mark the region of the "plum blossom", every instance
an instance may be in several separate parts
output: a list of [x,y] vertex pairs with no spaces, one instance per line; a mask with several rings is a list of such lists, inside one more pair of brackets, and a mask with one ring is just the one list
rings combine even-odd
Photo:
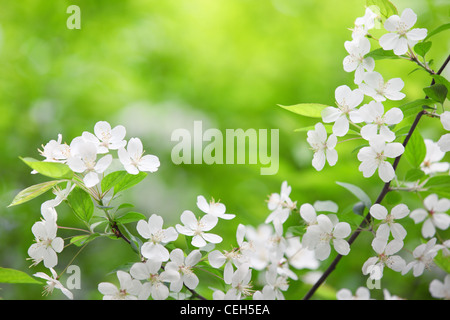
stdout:
[[174,292],[179,292],[182,288],[183,284],[188,288],[192,290],[196,288],[199,282],[198,278],[193,271],[193,267],[199,262],[202,257],[202,253],[198,250],[194,250],[186,257],[181,249],[177,248],[170,252],[170,262],[167,263],[165,267],[165,271],[179,273],[179,280],[171,282],[170,286],[170,290]]
[[207,214],[210,214],[219,218],[221,218],[227,220],[233,219],[236,216],[233,214],[228,214],[224,212],[226,212],[226,208],[224,204],[219,202],[216,202],[213,200],[208,204],[204,196],[200,195],[197,198],[197,205],[200,210]]
[[332,133],[328,138],[326,130],[323,124],[319,122],[315,125],[315,129],[307,132],[307,141],[313,149],[314,153],[312,164],[314,168],[318,171],[322,170],[324,166],[327,160],[330,166],[334,166],[338,159],[338,155],[335,149],[337,142],[336,136]]
[[335,249],[340,255],[346,255],[350,252],[350,247],[348,243],[344,238],[348,237],[351,233],[351,229],[349,224],[345,222],[332,221],[327,215],[321,214],[317,217],[317,223],[308,227],[306,232],[303,237],[303,243],[309,250],[314,250],[316,259],[323,261],[329,257],[331,250],[330,242],[332,242]]
[[382,137],[387,142],[392,142],[396,137],[394,133],[388,127],[400,123],[403,119],[403,115],[402,111],[398,108],[392,108],[385,113],[384,112],[384,108],[381,102],[372,101],[367,104],[363,105],[359,110],[359,114],[363,120],[367,124],[361,128],[361,135],[364,139],[369,140],[373,137],[378,135]]
[[426,243],[417,246],[413,252],[414,261],[408,263],[404,269],[403,268],[402,275],[408,273],[413,268],[413,276],[417,277],[423,274],[424,270],[430,268],[434,263],[433,259],[437,255],[439,250],[444,247],[441,245],[436,245],[436,238],[432,238]]
[[142,220],[138,221],[137,226],[137,230],[140,235],[149,240],[143,244],[141,248],[141,252],[144,257],[156,261],[167,261],[169,258],[169,251],[163,245],[173,241],[174,241],[178,238],[178,234],[174,227],[170,227],[163,230],[163,218],[155,214],[150,216],[148,222]]
[[156,172],[160,166],[160,162],[158,157],[154,155],[144,155],[143,145],[139,138],[131,138],[129,141],[127,146],[118,149],[118,156],[120,161],[123,165],[126,171],[131,174],[137,174],[141,171]]
[[102,174],[110,165],[112,161],[112,155],[109,154],[104,156],[97,161],[97,148],[94,143],[86,141],[83,138],[79,137],[73,140],[70,145],[71,151],[71,156],[68,160],[67,163],[71,170],[77,173],[84,173],[83,181],[88,189],[89,188],[93,187],[100,182],[99,174]]
[[404,81],[400,78],[394,78],[389,80],[385,83],[381,74],[377,72],[373,71],[364,74],[363,81],[359,86],[359,89],[366,95],[372,97],[375,101],[380,102],[387,100],[385,99],[394,100],[402,100],[405,96],[405,94],[399,91],[404,87]]
[[365,71],[369,72],[373,71],[375,66],[375,60],[371,57],[364,57],[370,50],[370,42],[367,38],[363,37],[359,37],[350,41],[345,41],[344,46],[348,54],[343,61],[343,65],[344,71],[349,72],[355,72],[354,79],[355,84],[359,85],[362,82]]
[[446,213],[450,208],[450,200],[445,198],[439,199],[436,194],[431,194],[425,198],[423,204],[424,208],[415,209],[411,212],[410,216],[416,224],[423,222],[421,231],[424,238],[429,238],[434,236],[436,232],[436,227],[442,230],[446,230],[450,225],[450,216]]
[[384,27],[389,33],[382,35],[379,40],[380,46],[385,50],[393,50],[396,55],[403,55],[419,41],[424,39],[427,35],[427,29],[419,28],[411,29],[417,21],[417,16],[412,9],[407,8],[402,12],[401,16],[393,15],[385,20]]
[[410,210],[408,208],[405,204],[401,204],[397,205],[392,209],[390,215],[387,209],[383,206],[379,204],[374,204],[370,209],[370,213],[372,217],[378,220],[382,221],[376,232],[376,238],[381,239],[387,240],[391,233],[394,239],[403,240],[406,236],[407,232],[405,228],[400,224],[396,222],[396,221],[405,217],[409,214]]
[[115,285],[111,283],[107,282],[101,282],[98,286],[98,291],[105,296],[103,296],[103,300],[130,300],[147,299],[148,295],[141,296],[142,289],[142,285],[140,281],[132,278],[129,273],[122,271],[117,271],[117,275],[119,282],[119,288]]
[[426,154],[424,159],[420,166],[422,170],[426,174],[432,174],[440,172],[446,172],[450,169],[450,164],[447,162],[441,162],[441,161],[445,155],[445,152],[441,151],[437,143],[429,139],[424,139],[426,147]]
[[100,121],[95,124],[94,130],[95,135],[87,131],[83,132],[82,136],[85,140],[93,143],[97,146],[98,150],[97,152],[101,154],[106,153],[110,150],[116,150],[125,147],[126,143],[124,139],[126,134],[126,130],[124,126],[120,125],[117,126],[112,129],[110,124],[105,121]]
[[389,158],[395,158],[404,153],[404,146],[400,143],[396,142],[390,143],[386,143],[383,138],[377,136],[369,139],[369,147],[362,147],[358,153],[357,157],[361,162],[359,169],[366,178],[370,177],[378,170],[379,177],[385,182],[391,181],[395,176],[395,171],[393,167],[386,159]]
[[49,268],[52,275],[51,277],[46,274],[47,273],[39,272],[35,273],[34,276],[46,280],[46,284],[43,295],[52,294],[55,288],[61,290],[62,293],[68,298],[72,300],[73,300],[73,295],[71,291],[64,287],[58,279],[58,275],[57,274],[53,268]]
[[35,265],[42,261],[43,261],[45,268],[52,268],[56,266],[58,262],[57,252],[58,253],[62,252],[64,245],[64,241],[61,237],[57,237],[57,226],[56,222],[57,216],[55,209],[51,207],[42,207],[42,214],[45,219],[37,222],[32,226],[32,232],[35,237],[36,243],[32,244],[28,250],[28,254],[34,262],[33,265]]
[[184,225],[176,224],[176,230],[181,234],[193,237],[191,243],[193,246],[201,248],[205,246],[208,242],[216,244],[222,242],[223,238],[213,233],[208,233],[205,231],[209,231],[217,225],[218,219],[217,217],[209,214],[205,215],[201,218],[197,219],[192,211],[185,210],[180,217],[181,221]]
[[364,98],[364,94],[358,89],[352,91],[347,85],[342,85],[335,89],[335,96],[337,107],[327,107],[322,112],[322,118],[324,123],[329,123],[334,122],[333,129],[333,134],[340,137],[346,135],[349,129],[349,120],[355,123],[362,122],[356,107],[360,105]]
[[383,271],[385,266],[397,272],[401,272],[407,264],[400,255],[394,255],[403,248],[403,241],[395,239],[389,242],[387,241],[373,241],[372,246],[374,250],[377,254],[377,256],[369,258],[364,264],[362,268],[362,271],[364,275],[370,274],[370,278],[374,280],[380,280],[383,275]]
[[283,181],[281,187],[280,193],[272,193],[269,198],[268,203],[268,209],[272,211],[270,215],[266,218],[265,223],[273,222],[276,218],[283,224],[287,219],[292,210],[296,209],[296,203],[290,199],[291,188],[292,187],[288,185],[287,181]]

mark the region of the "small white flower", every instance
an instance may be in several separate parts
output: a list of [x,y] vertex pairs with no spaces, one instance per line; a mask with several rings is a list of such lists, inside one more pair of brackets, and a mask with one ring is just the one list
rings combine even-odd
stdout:
[[383,292],[384,300],[404,300],[404,299],[398,296],[394,295],[391,294],[387,289],[383,289]]
[[319,267],[319,262],[315,256],[314,251],[310,250],[300,242],[300,237],[287,237],[287,246],[285,251],[285,255],[290,265],[297,269],[309,269],[314,270]]
[[181,234],[193,237],[191,243],[194,246],[199,248],[205,246],[208,242],[216,244],[222,242],[223,239],[219,236],[214,234],[208,233],[205,231],[209,231],[215,227],[218,221],[218,217],[208,214],[203,216],[202,218],[198,219],[195,217],[194,213],[188,210],[185,210],[180,217],[181,221],[184,225],[176,224],[176,230]]
[[388,243],[387,241],[373,241],[372,246],[374,250],[377,254],[377,256],[369,258],[364,264],[362,268],[362,271],[364,275],[370,274],[370,278],[374,280],[380,280],[383,275],[383,270],[385,266],[397,272],[401,272],[405,268],[406,264],[404,260],[399,255],[393,255],[403,248],[403,242],[399,240],[394,239]]
[[265,285],[261,291],[255,291],[252,298],[254,299],[252,300],[275,300],[276,297],[274,289],[269,285]]
[[422,170],[426,174],[432,174],[440,172],[445,172],[449,170],[450,166],[449,162],[440,162],[443,158],[445,156],[445,152],[441,151],[438,144],[429,139],[424,140],[426,147],[426,154],[424,159],[420,166]]
[[374,28],[375,24],[375,20],[377,16],[370,8],[366,8],[364,16],[356,18],[354,24],[354,28],[352,31],[352,38],[355,39],[364,37],[368,34],[368,30]]
[[105,121],[100,121],[95,124],[94,129],[95,135],[89,132],[83,132],[82,137],[87,141],[94,143],[98,149],[98,153],[106,153],[110,150],[116,150],[125,147],[126,143],[124,139],[126,134],[126,130],[124,126],[119,125],[112,129],[110,124]]
[[76,184],[72,184],[72,182],[71,181],[67,182],[66,187],[65,189],[61,189],[57,186],[53,188],[53,192],[56,196],[54,199],[48,200],[43,203],[42,206],[47,207],[51,207],[55,208],[65,200],[66,200],[71,191],[76,187]]
[[391,181],[395,176],[395,171],[390,163],[385,159],[390,158],[395,158],[404,153],[404,146],[400,143],[395,142],[391,143],[385,143],[384,139],[377,136],[369,140],[369,147],[362,147],[358,153],[357,157],[361,162],[359,169],[366,178],[370,177],[378,170],[379,177],[385,182]]
[[439,199],[436,194],[431,194],[424,199],[424,208],[415,209],[411,212],[410,216],[416,224],[419,223],[424,222],[421,230],[423,237],[428,238],[433,237],[436,232],[436,227],[442,230],[446,230],[450,225],[450,216],[446,213],[450,208],[450,200],[445,198]]
[[163,218],[155,214],[152,214],[147,222],[143,220],[138,221],[137,226],[137,230],[140,235],[149,240],[143,244],[141,248],[141,252],[144,257],[156,261],[167,261],[169,258],[169,251],[163,245],[173,241],[174,241],[178,238],[178,234],[174,228],[170,227],[166,229],[163,229]]
[[355,72],[354,81],[358,85],[362,82],[364,73],[365,71],[369,72],[373,71],[375,66],[375,60],[371,57],[364,57],[370,50],[370,42],[367,38],[363,37],[359,37],[351,41],[347,41],[343,44],[345,48],[349,54],[345,57],[343,61],[343,65],[344,71],[349,72]]
[[314,153],[312,164],[314,168],[318,171],[322,170],[324,166],[327,160],[330,166],[334,166],[338,159],[338,155],[335,149],[337,142],[336,136],[332,133],[328,138],[326,130],[323,124],[319,122],[315,125],[315,129],[307,132],[307,141],[313,149]]
[[43,145],[43,150],[38,150],[41,155],[46,158],[42,161],[51,162],[59,162],[64,163],[67,159],[70,154],[70,147],[66,144],[62,142],[62,135],[58,134],[58,140],[50,140],[44,147]]
[[347,85],[342,85],[335,89],[335,96],[337,107],[327,107],[322,112],[322,118],[324,123],[329,123],[334,122],[333,129],[333,134],[340,137],[346,135],[349,129],[349,120],[355,123],[358,123],[362,121],[356,108],[364,100],[364,94],[359,89],[351,90]]
[[268,205],[268,209],[272,211],[270,215],[266,218],[265,223],[273,222],[276,218],[283,224],[287,219],[292,210],[296,209],[296,202],[293,202],[290,198],[291,188],[288,184],[287,181],[283,181],[281,187],[280,193],[272,193],[269,198]]
[[285,300],[285,298],[282,292],[288,290],[289,286],[287,279],[287,277],[283,275],[279,276],[277,270],[277,266],[274,264],[270,266],[265,275],[267,284],[271,288],[275,295],[275,299],[278,300]]
[[170,262],[166,263],[165,270],[169,272],[175,272],[179,273],[179,280],[171,282],[170,286],[170,290],[175,292],[179,292],[182,288],[183,284],[189,289],[194,290],[197,286],[199,282],[198,278],[193,271],[193,267],[201,260],[202,256],[201,252],[198,250],[194,250],[186,257],[181,249],[177,248],[170,252]]
[[43,295],[44,294],[45,295],[51,294],[55,288],[61,290],[64,295],[68,298],[72,300],[73,300],[73,295],[71,291],[64,287],[58,279],[58,275],[57,274],[53,268],[49,268],[52,275],[52,277],[51,277],[46,274],[42,272],[38,272],[33,276],[46,280],[47,285],[45,286]]
[[127,147],[118,149],[118,156],[121,163],[123,164],[126,171],[131,174],[137,174],[141,171],[156,172],[160,166],[160,162],[158,157],[154,155],[144,155],[143,145],[139,138],[131,138],[128,143]]
[[[450,151],[450,134],[446,134],[442,135],[438,142],[439,147],[442,152],[446,152]],[[446,111],[441,114],[440,119],[443,126],[445,130],[450,131],[450,111]]]
[[413,252],[413,256],[415,260],[407,264],[405,268],[403,269],[402,274],[403,275],[407,273],[413,268],[413,276],[417,277],[423,274],[424,270],[430,268],[434,264],[433,259],[437,255],[439,250],[444,247],[441,245],[436,245],[436,238],[433,238],[426,243],[417,246]]
[[148,281],[144,283],[142,288],[142,292],[138,293],[142,296],[144,291],[146,296],[151,295],[154,300],[165,300],[169,295],[169,290],[163,282],[174,282],[179,280],[180,275],[177,271],[173,270],[166,270],[161,272],[161,261],[148,260],[145,262],[139,262],[134,264],[130,269],[130,273],[132,277],[138,280],[144,280]]
[[400,78],[394,78],[389,80],[385,83],[383,78],[381,74],[377,72],[373,71],[364,74],[363,81],[359,86],[360,90],[366,95],[372,97],[375,101],[379,102],[384,101],[387,99],[392,100],[402,100],[405,96],[405,94],[399,91],[404,87],[404,81]]
[[387,142],[391,142],[396,138],[395,134],[388,127],[400,123],[403,119],[403,115],[402,111],[398,108],[393,108],[384,113],[384,108],[381,102],[372,101],[364,105],[359,109],[359,113],[363,121],[367,123],[361,130],[361,135],[364,139],[369,140],[374,137],[379,135]]
[[372,300],[370,297],[370,290],[366,287],[359,287],[356,291],[354,296],[350,290],[345,288],[338,291],[336,295],[337,300]]
[[200,210],[207,214],[210,214],[219,218],[221,218],[227,220],[233,219],[236,216],[233,214],[226,214],[226,208],[224,204],[219,202],[216,202],[213,200],[208,204],[204,196],[200,195],[197,198],[197,205]]
[[436,279],[431,282],[429,288],[431,295],[435,298],[441,299],[450,300],[450,275],[447,274],[445,277],[444,282],[442,282]]
[[376,238],[383,239],[387,240],[391,233],[394,239],[403,240],[406,236],[407,232],[405,228],[400,224],[395,221],[401,219],[407,216],[410,212],[408,208],[405,204],[401,204],[397,205],[392,209],[390,215],[387,209],[383,206],[379,204],[374,204],[370,209],[370,213],[372,217],[383,222],[378,228],[376,234]]
[[424,39],[427,35],[427,29],[421,28],[417,28],[410,30],[413,27],[417,20],[417,16],[411,8],[407,8],[402,12],[401,16],[393,15],[386,20],[384,24],[385,29],[390,32],[382,36],[379,40],[380,46],[385,50],[393,50],[396,55],[403,55],[419,41]]
[[317,224],[309,226],[303,238],[303,243],[309,250],[314,250],[316,258],[322,261],[328,258],[331,252],[330,242],[332,242],[335,249],[340,255],[347,255],[350,251],[350,247],[348,243],[344,238],[349,237],[351,230],[349,223],[335,221],[335,224],[327,215],[322,214],[317,217]]
[[229,284],[231,285],[231,289],[229,289],[226,295],[228,297],[232,297],[229,299],[234,299],[238,300],[242,297],[246,297],[251,295],[252,291],[252,286],[250,282],[252,273],[252,271],[249,266],[249,264],[243,264],[237,268],[233,275]]
[[78,137],[73,140],[70,146],[71,150],[71,156],[68,160],[67,163],[71,170],[78,173],[85,173],[83,180],[87,188],[95,187],[100,181],[99,174],[102,174],[110,165],[112,161],[112,155],[106,155],[97,161],[97,148],[94,143],[86,141],[82,138]]
[[[117,276],[120,284],[119,288],[115,285],[111,283],[107,282],[103,282],[98,285],[98,291],[105,296],[103,296],[103,300],[137,300],[142,290],[142,286],[141,282],[137,280],[132,278],[127,272],[121,271],[117,271]],[[147,299],[147,297],[143,297],[143,299]]]
[[42,261],[43,261],[45,268],[52,268],[57,265],[58,261],[57,253],[63,252],[64,244],[64,240],[57,236],[56,211],[50,207],[43,207],[42,210],[43,217],[47,219],[35,223],[32,227],[32,232],[35,237],[36,243],[32,244],[28,250],[28,254],[34,262],[33,265],[35,265]]

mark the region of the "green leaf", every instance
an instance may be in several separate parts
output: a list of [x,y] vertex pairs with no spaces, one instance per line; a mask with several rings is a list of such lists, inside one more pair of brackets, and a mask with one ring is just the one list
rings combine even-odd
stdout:
[[390,205],[396,205],[402,202],[402,195],[400,192],[396,191],[391,191],[387,193],[385,199],[386,203]]
[[127,173],[126,173],[120,181],[115,185],[114,190],[114,194],[116,194],[121,191],[128,189],[137,184],[148,176],[146,172],[139,172],[139,173],[135,175]]
[[[315,126],[310,126],[306,127],[300,128],[294,130],[294,132],[306,132],[311,130],[315,130]],[[332,129],[333,125],[324,124],[324,126],[326,130],[327,133],[330,134],[332,133]]]
[[82,189],[76,186],[72,191],[67,198],[69,204],[76,216],[83,221],[89,222],[92,217],[94,209],[94,205],[92,200],[89,194]]
[[21,271],[13,269],[0,267],[0,283],[5,283],[26,284],[42,284],[41,282],[33,278],[27,274]]
[[121,181],[127,173],[126,171],[116,171],[107,175],[102,179],[101,184],[101,188],[103,192],[105,192],[115,187],[115,185]]
[[303,104],[298,104],[290,106],[286,106],[280,105],[279,106],[291,112],[307,117],[317,118],[321,118],[322,116],[322,110],[330,106],[316,103],[301,103]]
[[119,222],[122,224],[124,224],[134,222],[141,220],[147,220],[147,218],[144,214],[136,212],[129,212],[124,215],[120,217],[115,219],[115,221]]
[[444,77],[440,75],[434,74],[436,75],[432,75],[433,78],[436,84],[440,84],[444,85],[447,89],[447,99],[450,99],[450,82]]
[[439,175],[441,176],[436,176],[432,177],[425,183],[424,187],[430,192],[438,194],[439,196],[446,197],[450,197],[450,176],[446,175]]
[[393,15],[398,15],[398,11],[397,9],[390,1],[386,0],[366,0],[366,6],[376,13],[376,11],[377,11],[386,18],[387,18]]
[[371,57],[375,60],[392,59],[399,59],[399,57],[395,54],[394,54],[393,50],[385,50],[381,48],[378,48],[368,53],[365,57]]
[[430,86],[423,89],[423,90],[428,97],[442,104],[443,104],[446,98],[448,93],[448,89],[445,85],[440,83],[437,83]]
[[429,105],[431,101],[428,99],[418,99],[411,102],[409,102],[398,107],[402,110],[404,117],[405,118],[409,118],[408,117],[417,115],[418,113],[424,109],[424,106],[429,106]]
[[424,41],[426,42],[421,42],[417,43],[414,47],[414,51],[418,54],[423,57],[425,57],[426,53],[431,49],[432,43],[431,41]]
[[421,164],[425,158],[426,154],[426,146],[423,138],[419,132],[415,131],[411,136],[405,149],[403,156],[413,167],[419,169]]
[[366,207],[366,208],[370,208],[372,204],[372,203],[369,196],[361,189],[358,187],[352,184],[340,182],[337,182],[335,183],[345,188],[349,191],[361,201]]
[[291,234],[293,236],[303,236],[305,234],[306,230],[305,226],[291,226],[287,228],[286,234]]
[[425,174],[423,170],[416,168],[408,171],[405,176],[405,180],[408,181],[416,181],[421,179]]
[[432,31],[428,33],[427,37],[424,40],[424,41],[441,32],[446,30],[450,29],[450,23],[446,23],[448,24],[444,24],[438,27]]
[[450,272],[450,256],[446,256],[443,254],[443,250],[439,250],[439,252],[434,259],[434,261],[438,267],[445,271],[448,275]]
[[70,241],[70,243],[80,247],[81,246],[82,246],[93,240],[99,236],[101,235],[97,233],[93,233],[95,234],[90,234],[77,236],[73,237]]
[[39,196],[58,184],[65,181],[66,180],[53,180],[55,181],[50,181],[34,185],[27,188],[21,191],[16,195],[11,203],[8,207],[21,204],[31,200]]
[[72,179],[73,173],[71,169],[65,164],[54,162],[39,161],[35,159],[31,158],[20,158],[23,162],[36,171],[41,174],[48,177],[56,179]]

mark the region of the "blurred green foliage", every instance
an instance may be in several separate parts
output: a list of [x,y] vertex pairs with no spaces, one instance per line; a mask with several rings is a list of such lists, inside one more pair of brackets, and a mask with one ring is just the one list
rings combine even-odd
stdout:
[[[196,211],[196,195],[220,199],[237,218],[220,224],[215,231],[225,238],[224,249],[234,245],[237,223],[259,225],[269,214],[265,201],[270,193],[279,191],[282,181],[287,180],[292,187],[291,197],[299,204],[321,200],[334,200],[342,209],[353,205],[357,200],[334,181],[357,184],[374,199],[383,186],[379,179],[364,179],[357,169],[358,162],[352,150],[359,144],[351,142],[338,146],[339,160],[335,167],[316,172],[311,166],[312,154],[308,148],[305,132],[295,134],[294,129],[315,124],[315,120],[298,117],[277,106],[308,102],[334,104],[334,89],[343,83],[353,87],[353,75],[343,72],[342,61],[346,54],[343,43],[350,39],[354,18],[364,15],[364,0],[335,1],[331,0],[163,0],[97,1],[77,0],[45,1],[25,0],[21,1],[3,1],[0,16],[0,136],[0,266],[33,273],[45,270],[41,265],[28,269],[27,250],[33,240],[31,225],[40,218],[40,203],[52,197],[50,193],[23,205],[7,208],[16,193],[28,186],[45,181],[44,177],[30,174],[30,170],[19,160],[19,156],[40,158],[36,150],[60,132],[67,143],[84,131],[92,131],[96,121],[107,120],[113,125],[122,124],[127,128],[127,138],[138,136],[143,140],[146,151],[159,156],[162,164],[159,171],[128,192],[124,201],[135,204],[136,209],[148,216],[153,213],[163,216],[166,225],[178,223],[180,214],[186,209]],[[202,120],[204,125],[222,130],[229,128],[280,129],[280,169],[276,176],[260,176],[258,165],[173,165],[169,154],[175,143],[170,141],[170,133],[177,128],[191,128],[194,120]],[[135,255],[123,241],[98,239],[84,249],[74,262],[82,269],[82,289],[74,292],[76,299],[102,298],[96,287],[100,281],[117,281],[111,271],[126,263],[135,261]],[[344,258],[324,288],[350,288],[353,292],[367,280],[361,273],[361,265],[372,253],[369,237],[362,235],[355,243],[349,256]],[[406,85],[404,90],[409,100],[424,98],[422,89],[432,80],[422,71],[410,73],[416,66],[406,61],[377,61],[376,69],[387,78],[402,77]],[[409,6],[418,14],[417,26],[431,30],[448,21],[449,5],[444,1],[422,0],[413,2],[402,0],[393,2],[400,11]],[[407,298],[427,298],[430,274],[417,282],[410,274],[402,278],[393,272],[387,272],[381,283],[392,293]],[[0,285],[0,297],[7,299],[40,299],[42,287],[33,285]],[[433,57],[436,69],[449,51],[448,34],[442,33],[434,38],[428,57]],[[66,27],[67,7],[76,3],[81,9],[81,30],[70,30]],[[65,207],[59,211],[59,224],[75,226],[80,222]],[[308,286],[292,283],[287,299],[301,299]],[[440,132],[432,131],[431,118],[420,124],[425,136],[436,140]],[[77,249],[70,246],[60,256],[61,265],[69,263]],[[416,196],[404,195],[412,204],[421,205]],[[300,220],[296,213],[288,220],[294,224]],[[383,295],[379,289],[372,294],[379,299]],[[64,298],[58,291],[50,299]],[[412,220],[404,223],[415,230]],[[333,255],[320,268],[326,268]],[[389,106],[398,106],[401,102],[392,102]]]

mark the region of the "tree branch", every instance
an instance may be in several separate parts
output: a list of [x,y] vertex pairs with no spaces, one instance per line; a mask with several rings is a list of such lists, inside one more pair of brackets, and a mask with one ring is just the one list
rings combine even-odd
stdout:
[[[302,300],[309,300],[320,286],[328,277],[332,273],[343,256],[339,254],[332,262],[328,268],[313,286],[307,293]],[[360,225],[350,237],[348,241],[350,246],[356,239],[364,228],[370,223],[371,219],[370,213],[368,213],[363,220]],[[421,110],[417,115],[403,143],[403,145],[405,148],[408,143],[418,124],[421,118],[425,114],[425,110]],[[380,204],[389,191],[390,185],[390,181],[384,184],[383,188],[380,193],[375,202],[376,204]],[[450,54],[436,74],[438,75],[442,73],[442,72],[450,61]],[[395,172],[402,156],[402,155],[401,155],[394,159],[393,166]],[[435,82],[434,78],[430,84],[433,85]],[[428,100],[428,96],[424,98]]]

